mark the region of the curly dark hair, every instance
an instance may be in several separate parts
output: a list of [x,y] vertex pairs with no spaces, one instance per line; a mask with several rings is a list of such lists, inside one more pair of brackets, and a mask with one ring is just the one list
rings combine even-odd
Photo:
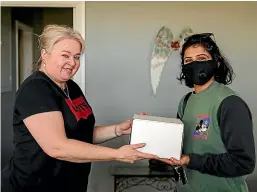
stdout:
[[[211,37],[212,33],[203,33],[201,34],[195,34],[186,38],[184,43],[182,47],[181,56],[181,69],[184,64],[184,55],[187,48],[191,46],[196,45],[203,46],[203,47],[211,56],[213,60],[217,60],[218,66],[215,72],[214,77],[215,81],[226,85],[231,84],[235,74],[234,73],[232,68],[229,62],[221,52],[214,40]],[[185,77],[182,71],[182,69],[178,78],[177,76],[177,80],[178,80],[182,83],[185,79]],[[192,88],[194,84],[189,84],[189,82],[185,82],[188,87]]]

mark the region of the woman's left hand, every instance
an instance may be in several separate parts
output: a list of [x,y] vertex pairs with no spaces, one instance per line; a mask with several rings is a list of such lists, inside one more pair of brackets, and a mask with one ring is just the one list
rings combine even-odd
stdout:
[[[116,126],[116,131],[117,135],[126,135],[131,133],[132,121],[133,120],[128,120],[126,121],[121,123]],[[140,115],[146,115],[149,113],[145,112],[141,112],[141,113],[138,114]]]
[[175,166],[181,166],[188,165],[190,160],[190,159],[189,155],[182,155],[180,159],[180,160],[175,159],[175,158],[165,159],[161,159],[159,160],[170,165]]

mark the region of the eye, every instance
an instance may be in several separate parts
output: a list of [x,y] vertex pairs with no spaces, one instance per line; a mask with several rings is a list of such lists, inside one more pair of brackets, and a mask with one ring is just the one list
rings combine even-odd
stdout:
[[192,62],[192,59],[185,59],[184,62],[184,64],[187,64]]
[[81,59],[80,58],[80,56],[75,56],[74,58],[77,60]]
[[198,57],[197,60],[200,61],[205,61],[209,58],[203,56],[202,57]]
[[69,58],[69,55],[65,54],[61,55],[66,58]]

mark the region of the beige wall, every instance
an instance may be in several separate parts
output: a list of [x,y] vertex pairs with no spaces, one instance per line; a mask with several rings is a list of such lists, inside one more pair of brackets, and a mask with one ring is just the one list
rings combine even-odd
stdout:
[[[179,70],[179,52],[173,53],[165,68],[156,97],[151,96],[151,88],[149,70],[151,51],[154,37],[161,26],[165,25],[171,28],[176,37],[186,24],[191,26],[195,32],[213,32],[218,45],[229,59],[237,76],[231,87],[237,91],[248,103],[252,111],[255,122],[255,137],[256,135],[257,95],[256,82],[255,78],[257,69],[257,56],[256,52],[257,34],[257,2],[250,3],[242,2],[235,3],[231,2],[200,2],[196,3],[182,2],[167,2],[163,3],[151,2],[86,2],[86,40],[87,44],[86,59],[86,94],[95,112],[97,124],[107,124],[116,123],[132,117],[133,114],[142,111],[147,111],[151,114],[174,117],[179,100],[188,90],[176,80]],[[113,179],[108,173],[109,163],[94,163],[92,170],[89,188],[89,192],[108,192],[113,191]],[[250,191],[257,191],[257,184],[253,180],[257,181],[257,171],[249,177]],[[120,138],[107,143],[106,145],[116,147],[128,142],[127,138]],[[155,191],[147,188],[140,187],[126,191]]]

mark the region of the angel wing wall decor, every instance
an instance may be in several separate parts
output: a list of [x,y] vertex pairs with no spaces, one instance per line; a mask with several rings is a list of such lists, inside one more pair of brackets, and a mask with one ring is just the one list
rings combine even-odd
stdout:
[[164,26],[159,30],[155,39],[151,60],[151,81],[153,93],[156,96],[157,88],[159,85],[162,72],[165,64],[169,58],[169,57],[174,50],[180,50],[182,44],[185,38],[193,33],[191,28],[188,27],[183,30],[182,31],[177,39],[178,40],[173,40],[173,35],[170,29],[169,28]]
[[184,45],[184,40],[185,38],[190,36],[193,35],[193,30],[189,27],[185,27],[181,32],[178,37],[177,39],[179,39],[179,43],[180,47],[179,50],[181,50],[183,43]]
[[166,63],[171,52],[171,47],[170,43],[171,43],[173,39],[173,35],[170,29],[169,28],[164,26],[159,31],[155,39],[152,55],[151,62],[151,79],[152,87],[154,95],[156,94],[156,91],[159,84],[161,74],[165,63]]

